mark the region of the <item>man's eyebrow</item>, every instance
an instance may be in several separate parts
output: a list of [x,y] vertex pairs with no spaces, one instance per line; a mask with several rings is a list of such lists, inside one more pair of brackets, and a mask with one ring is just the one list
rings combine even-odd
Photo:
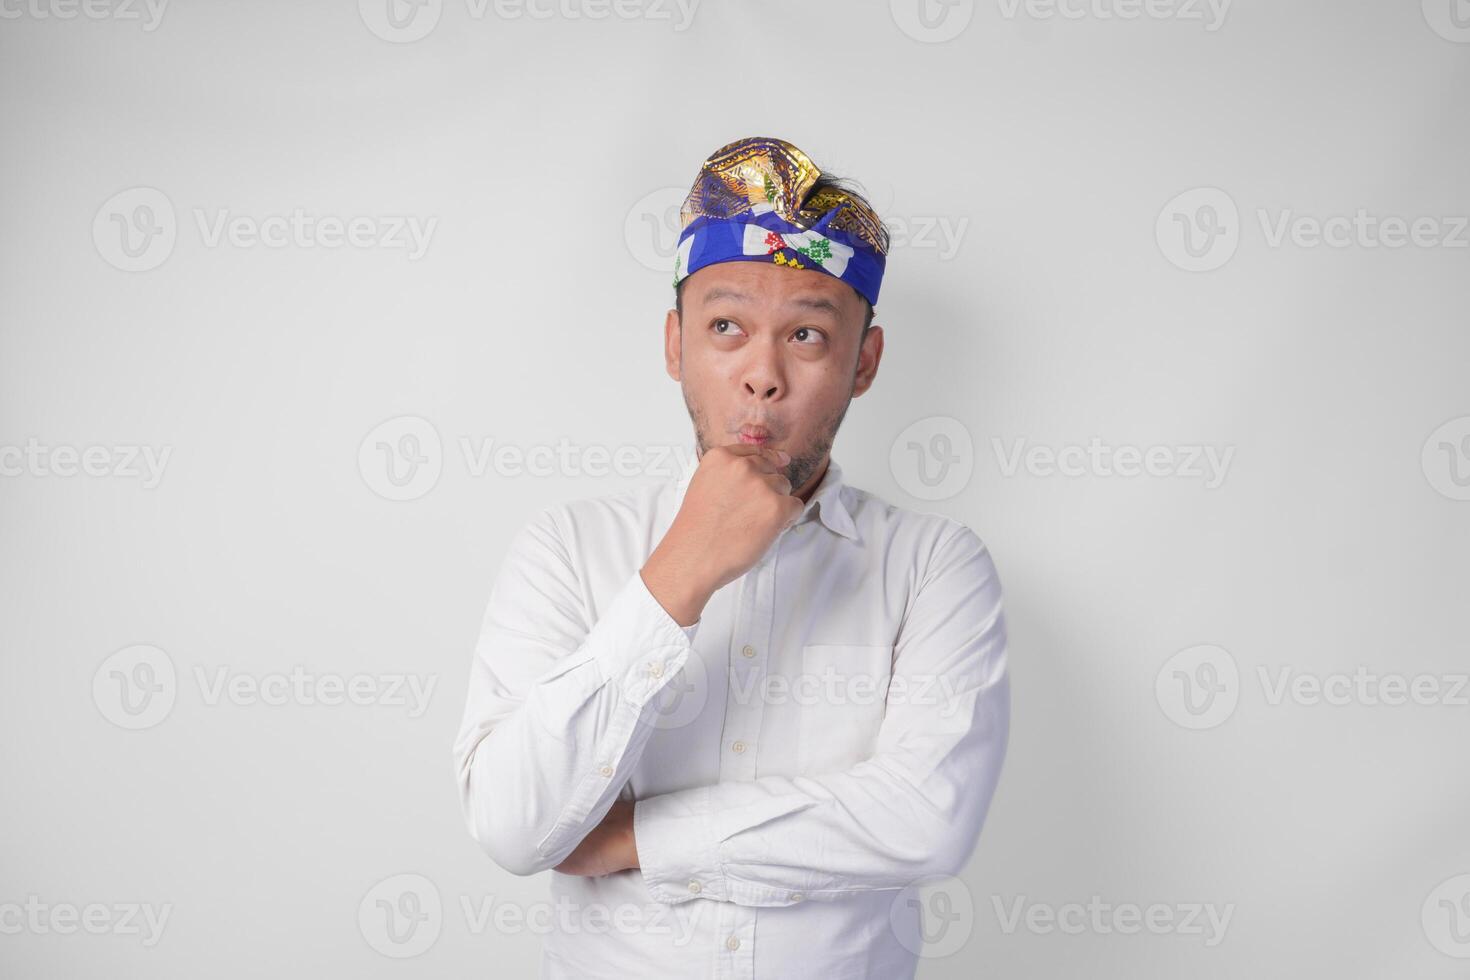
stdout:
[[[801,307],[806,309],[827,311],[836,317],[841,317],[841,311],[835,303],[828,299],[816,296],[801,296],[790,299],[786,305]],[[706,303],[724,299],[740,302],[748,302],[750,297],[746,294],[727,287],[714,286],[704,293],[702,299]]]
[[788,304],[814,310],[824,310],[829,312],[835,317],[841,317],[841,312],[835,303],[826,298],[811,296],[793,298]]
[[750,298],[745,294],[726,287],[714,286],[703,294],[702,301],[706,303],[722,299],[729,299],[744,302]]

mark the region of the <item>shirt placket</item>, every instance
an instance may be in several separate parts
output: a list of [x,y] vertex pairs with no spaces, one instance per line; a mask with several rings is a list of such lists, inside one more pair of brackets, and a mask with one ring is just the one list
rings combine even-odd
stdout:
[[[757,778],[757,751],[765,704],[765,686],[773,632],[775,571],[781,543],[785,536],[784,530],[757,564],[743,576],[738,607],[734,618],[728,660],[730,674],[720,756],[720,781],[748,781]],[[720,903],[722,944],[716,976],[723,980],[754,980],[753,962],[757,909],[726,902]]]

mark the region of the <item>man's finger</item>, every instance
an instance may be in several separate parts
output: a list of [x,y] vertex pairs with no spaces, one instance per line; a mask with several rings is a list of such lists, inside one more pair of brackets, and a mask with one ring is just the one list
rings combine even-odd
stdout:
[[784,471],[791,457],[782,450],[762,449],[757,453],[749,454],[745,457],[750,465],[754,466],[759,471],[765,473],[779,473]]
[[734,443],[723,448],[735,455],[744,456],[754,456],[770,462],[775,465],[785,465],[790,462],[790,454],[782,450],[769,447],[752,445],[741,443]]
[[782,473],[777,472],[762,475],[762,480],[779,493],[787,496],[791,495],[792,490],[792,486],[788,478]]

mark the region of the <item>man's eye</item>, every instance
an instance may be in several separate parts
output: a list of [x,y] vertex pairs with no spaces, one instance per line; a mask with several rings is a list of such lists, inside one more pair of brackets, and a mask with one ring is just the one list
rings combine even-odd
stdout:
[[[738,325],[732,320],[723,318],[713,321],[712,328],[718,333],[724,335],[733,335],[740,332]],[[723,329],[726,325],[729,329]]]
[[824,334],[814,328],[802,327],[797,330],[793,335],[799,342],[806,343],[820,343],[826,339]]

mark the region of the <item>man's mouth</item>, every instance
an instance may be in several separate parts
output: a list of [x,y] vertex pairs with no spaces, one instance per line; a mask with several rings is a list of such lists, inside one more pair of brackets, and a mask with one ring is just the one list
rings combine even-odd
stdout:
[[771,432],[763,426],[753,425],[745,425],[739,429],[739,438],[742,444],[753,445],[762,445],[771,441]]

